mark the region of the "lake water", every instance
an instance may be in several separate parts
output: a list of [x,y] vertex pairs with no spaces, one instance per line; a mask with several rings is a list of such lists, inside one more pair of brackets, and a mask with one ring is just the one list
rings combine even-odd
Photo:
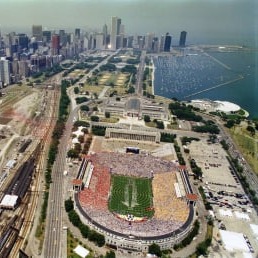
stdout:
[[248,111],[251,118],[258,117],[258,52],[251,49],[221,49],[209,48],[205,49],[197,47],[194,49],[189,49],[176,56],[173,55],[154,57],[153,60],[155,67],[154,92],[158,95],[170,98],[174,97],[180,100],[202,99],[221,100],[226,100],[237,104]]

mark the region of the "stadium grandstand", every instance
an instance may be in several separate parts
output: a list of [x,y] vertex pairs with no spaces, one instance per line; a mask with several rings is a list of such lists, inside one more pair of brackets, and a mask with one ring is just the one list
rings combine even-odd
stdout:
[[[107,152],[100,152],[85,156],[79,168],[77,179],[84,183],[84,187],[76,189],[75,198],[75,204],[83,221],[100,232],[105,234],[107,243],[118,247],[125,250],[130,249],[137,251],[146,251],[149,244],[154,242],[160,244],[162,249],[170,248],[187,234],[191,227],[194,216],[194,203],[196,200],[189,181],[186,169],[181,168],[173,162],[161,159],[147,154],[143,154]],[[112,201],[114,198],[117,206],[112,209]],[[149,192],[145,190],[150,186]],[[117,185],[115,180],[120,180]]]

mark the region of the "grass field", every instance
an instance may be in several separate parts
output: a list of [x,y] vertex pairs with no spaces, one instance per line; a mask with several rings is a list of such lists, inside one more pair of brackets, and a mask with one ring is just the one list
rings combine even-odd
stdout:
[[245,130],[243,128],[237,127],[230,131],[233,138],[236,143],[243,154],[245,158],[257,175],[258,173],[258,157],[257,153],[258,149],[258,141],[257,136],[255,137],[251,137],[249,133]]
[[152,207],[153,203],[152,202],[152,192],[151,181],[150,179],[129,177],[124,176],[112,175],[111,182],[111,195],[109,201],[109,210],[125,215],[127,214],[131,214],[137,217],[153,217],[154,211],[148,208]]

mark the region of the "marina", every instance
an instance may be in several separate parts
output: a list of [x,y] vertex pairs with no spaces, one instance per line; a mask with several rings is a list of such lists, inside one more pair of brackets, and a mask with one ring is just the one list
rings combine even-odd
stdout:
[[206,98],[214,100],[227,100],[236,103],[249,111],[251,116],[257,116],[257,106],[255,98],[257,89],[254,78],[255,72],[255,59],[257,52],[246,48],[238,49],[214,48],[190,47],[185,49],[178,54],[171,53],[166,56],[156,55],[152,57],[153,67],[153,88],[154,94],[170,98],[175,98],[181,100],[191,100],[197,98]]

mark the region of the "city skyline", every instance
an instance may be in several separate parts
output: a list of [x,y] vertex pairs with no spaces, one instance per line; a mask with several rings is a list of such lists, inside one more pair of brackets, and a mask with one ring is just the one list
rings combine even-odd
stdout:
[[34,0],[0,0],[1,15],[0,20],[0,28],[3,33],[8,32],[11,30],[30,32],[32,24],[39,24],[43,26],[43,29],[70,29],[78,27],[85,31],[92,30],[100,33],[104,24],[107,24],[110,31],[110,18],[113,16],[121,17],[125,26],[125,34],[129,35],[138,34],[145,34],[149,32],[153,32],[159,36],[169,32],[174,38],[178,40],[181,31],[188,31],[190,38],[195,39],[201,37],[211,39],[222,38],[233,41],[237,39],[244,41],[252,40],[257,42],[255,35],[258,28],[254,26],[257,22],[257,9],[258,4],[253,0],[249,0],[245,1],[239,0],[218,1],[212,0],[205,1],[201,0],[192,1],[188,0],[181,1],[175,0],[162,0],[158,2],[154,0],[145,1],[147,0],[119,1],[115,0],[109,1],[101,0],[97,1],[89,0],[84,1],[78,0],[58,0],[52,1]]

